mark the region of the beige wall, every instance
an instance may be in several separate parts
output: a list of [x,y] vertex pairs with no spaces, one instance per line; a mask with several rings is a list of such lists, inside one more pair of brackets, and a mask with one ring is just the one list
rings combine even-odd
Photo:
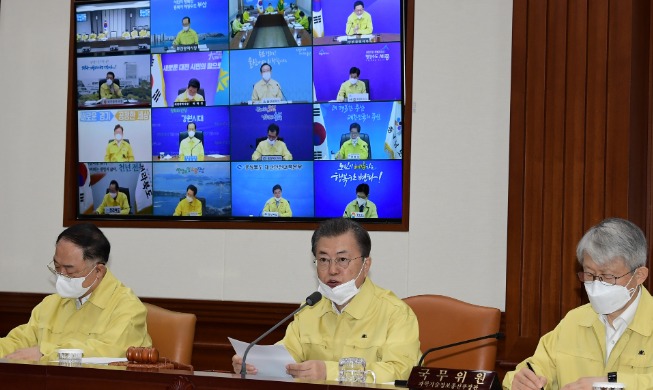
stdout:
[[[505,282],[511,26],[511,0],[416,0],[416,42],[410,226],[409,233],[373,232],[373,265],[371,275],[377,284],[393,289],[400,297],[422,293],[446,294],[475,303],[504,308]],[[0,124],[3,146],[0,155],[0,181],[2,185],[2,223],[0,227],[0,291],[52,292],[53,286],[45,265],[52,259],[54,237],[62,230],[62,217],[68,56],[69,0],[5,0],[0,17]],[[113,246],[110,266],[120,279],[142,296],[282,302],[299,302],[316,287],[309,242],[311,231],[189,230],[104,228]]]

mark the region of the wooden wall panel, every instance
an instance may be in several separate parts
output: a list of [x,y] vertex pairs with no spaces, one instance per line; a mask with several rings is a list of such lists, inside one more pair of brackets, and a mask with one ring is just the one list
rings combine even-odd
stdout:
[[575,255],[576,244],[586,229],[608,216],[628,218],[636,223],[651,237],[651,165],[651,68],[652,15],[650,1],[638,0],[514,0],[513,34],[507,263],[506,332],[505,348],[499,357],[501,368],[509,368],[532,353],[540,336],[551,330],[568,311],[586,300],[574,273],[579,269]]

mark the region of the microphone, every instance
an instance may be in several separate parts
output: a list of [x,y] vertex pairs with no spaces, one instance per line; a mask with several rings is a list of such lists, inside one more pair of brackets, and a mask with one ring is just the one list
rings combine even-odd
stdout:
[[190,151],[191,155],[190,153],[191,157],[193,155],[192,153],[195,147],[203,143],[202,142],[198,137],[198,141],[200,141],[192,147]]
[[492,334],[483,336],[454,343],[436,347],[431,348],[424,352],[421,357],[417,366],[422,366],[423,362],[427,355],[433,352],[453,347],[473,342],[485,339],[494,338],[498,340],[503,339],[504,335],[500,332]]
[[[423,362],[427,355],[433,352],[457,346],[478,341],[485,339],[494,338],[499,340],[504,338],[504,334],[500,332],[496,333],[479,337],[458,342],[431,348],[424,352],[419,361],[417,366],[414,369],[422,366]],[[395,387],[407,387],[407,380],[395,380]]]
[[240,373],[244,379],[246,375],[246,358],[248,353],[251,348],[277,328],[284,323],[298,312],[308,305],[309,306],[313,306],[317,303],[322,299],[322,295],[319,291],[315,291],[310,295],[306,298],[305,303],[295,310],[290,314],[280,321],[267,331],[248,345],[243,355],[242,361],[242,365]]

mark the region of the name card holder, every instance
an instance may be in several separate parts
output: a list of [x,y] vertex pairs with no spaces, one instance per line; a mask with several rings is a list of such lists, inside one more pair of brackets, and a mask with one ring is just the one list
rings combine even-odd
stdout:
[[497,374],[492,371],[454,369],[444,368],[422,367],[418,366],[413,368],[410,375],[406,386],[411,389],[418,389],[422,390],[429,389],[449,389],[472,390],[501,390],[501,386]]

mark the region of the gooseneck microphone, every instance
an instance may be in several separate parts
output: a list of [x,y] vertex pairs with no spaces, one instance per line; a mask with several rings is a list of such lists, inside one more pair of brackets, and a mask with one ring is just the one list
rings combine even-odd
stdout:
[[418,366],[422,366],[423,362],[427,355],[433,352],[453,347],[473,342],[481,340],[486,339],[494,338],[498,340],[502,339],[504,337],[503,333],[499,332],[492,334],[483,336],[450,344],[445,345],[431,348],[424,352],[419,361]]
[[280,321],[267,331],[259,337],[249,344],[244,353],[242,359],[242,365],[240,373],[242,377],[246,377],[246,358],[248,353],[251,348],[277,328],[301,310],[308,305],[309,306],[313,306],[321,300],[322,295],[319,291],[314,292],[306,298],[305,303],[295,310],[290,314]]

